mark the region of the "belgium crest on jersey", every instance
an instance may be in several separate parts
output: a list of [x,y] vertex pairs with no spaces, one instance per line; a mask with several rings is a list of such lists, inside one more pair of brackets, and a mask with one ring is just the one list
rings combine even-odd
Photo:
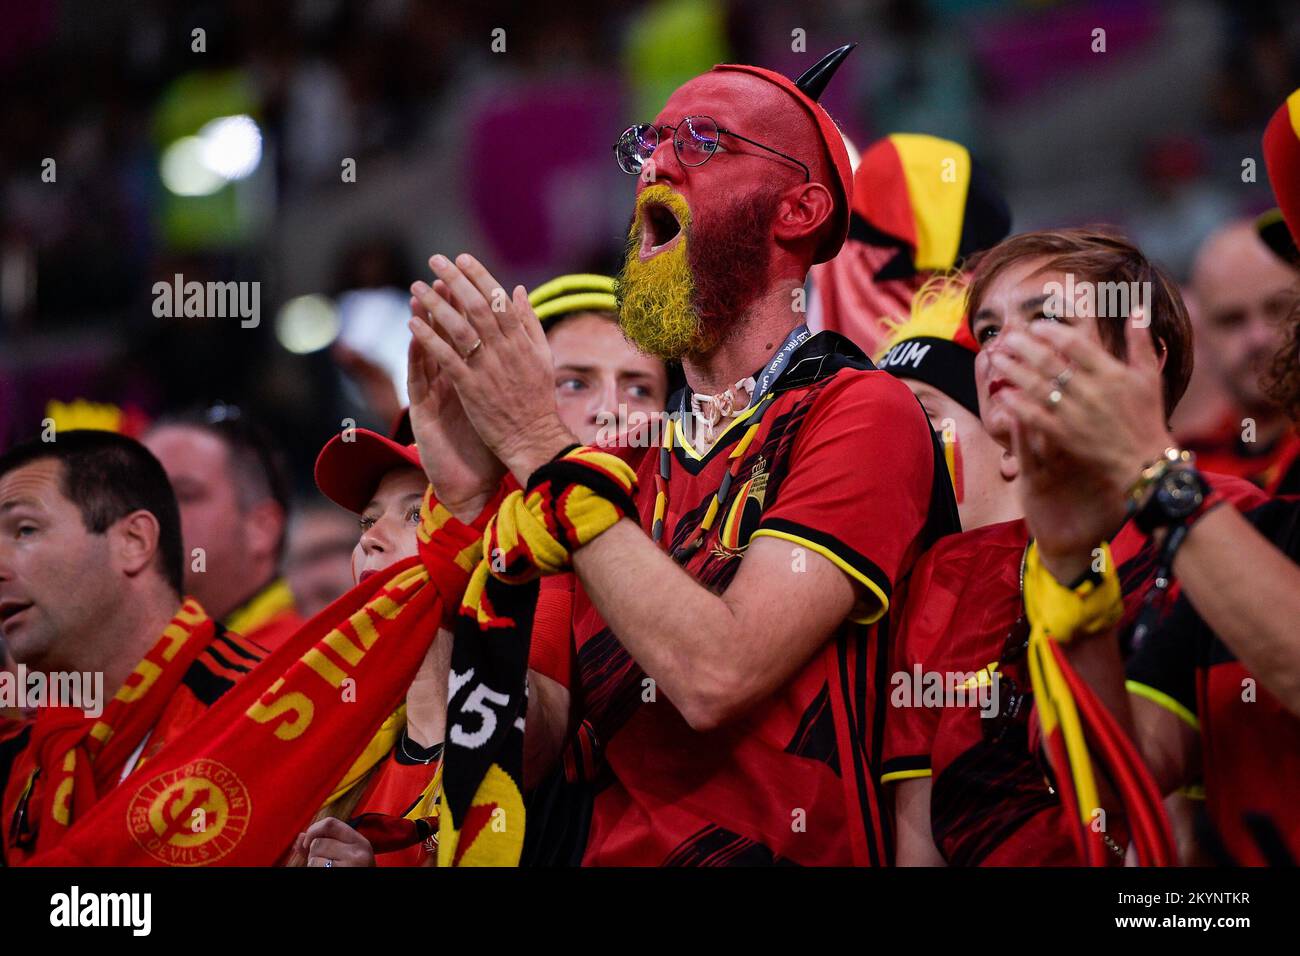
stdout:
[[764,505],[768,477],[766,459],[760,454],[753,464],[750,475],[734,494],[725,519],[720,529],[715,549],[722,556],[739,554],[744,551],[754,530],[758,527]]

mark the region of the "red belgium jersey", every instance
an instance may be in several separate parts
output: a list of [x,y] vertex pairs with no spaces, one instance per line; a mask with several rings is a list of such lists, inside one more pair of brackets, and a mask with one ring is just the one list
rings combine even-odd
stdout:
[[[1229,863],[1237,865],[1275,865],[1289,858],[1291,866],[1300,860],[1300,720],[1268,690],[1268,680],[1254,677],[1203,621],[1188,600],[1181,597],[1128,663],[1129,689],[1170,710],[1198,731],[1200,739],[1200,767],[1208,814]],[[1246,513],[1248,521],[1292,560],[1300,563],[1300,500],[1274,500]]]
[[[936,847],[950,865],[1082,865],[1054,786],[1051,768],[1042,752],[1024,648],[1029,633],[1024,621],[1019,570],[1029,539],[1026,522],[1016,519],[941,539],[917,564],[893,653],[889,709],[884,750],[883,782],[890,783],[921,777],[931,777],[931,826]],[[1156,555],[1148,540],[1128,522],[1111,543],[1126,607],[1119,634],[1127,640],[1155,571]],[[1256,486],[1236,477],[1208,474],[1205,478],[1239,508],[1254,507],[1266,497]],[[918,689],[952,683],[976,687],[995,671],[997,696],[981,698],[977,691],[933,700]]]
[[[404,730],[399,744],[390,751],[366,788],[354,811],[354,818],[364,813],[381,813],[404,818],[420,802],[440,766],[440,745],[427,750],[419,748],[405,736]],[[376,866],[436,866],[437,845],[434,837],[421,842],[387,852],[375,853]]]
[[1243,441],[1240,416],[1230,415],[1208,434],[1185,441],[1185,447],[1196,454],[1198,467],[1203,471],[1232,475],[1246,479],[1274,494],[1296,493],[1297,488],[1292,487],[1300,478],[1300,430],[1291,427],[1267,445]]
[[[940,524],[948,530],[953,515],[950,486],[924,413],[906,386],[886,373],[861,367],[836,367],[824,350],[841,337],[823,332],[795,352],[790,381],[777,388],[743,457],[728,504],[684,566],[694,579],[717,593],[725,592],[754,537],[768,536],[791,543],[792,561],[813,552],[831,561],[857,584],[860,602],[824,646],[769,698],[719,730],[695,732],[662,693],[650,700],[644,674],[580,589],[575,594],[574,631],[578,650],[579,746],[597,786],[584,865],[885,864],[889,859],[888,821],[878,776],[884,698],[877,692],[885,677],[888,611],[899,583]],[[752,410],[736,419],[705,454],[679,443],[672,454],[664,542],[672,551],[693,538],[728,468]],[[653,516],[657,455],[647,455],[638,474],[638,508],[647,531]],[[788,608],[795,626],[801,609]]]

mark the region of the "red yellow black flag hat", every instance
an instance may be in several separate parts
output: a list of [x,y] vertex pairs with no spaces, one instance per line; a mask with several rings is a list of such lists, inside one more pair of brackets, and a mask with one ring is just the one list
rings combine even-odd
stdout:
[[972,253],[990,248],[1009,234],[1011,222],[1009,206],[987,170],[973,159],[964,145],[926,134],[895,133],[873,143],[864,152],[856,173],[849,237],[872,245],[899,248],[899,254],[883,265],[874,278],[878,280],[903,279],[919,273],[951,270]]
[[853,199],[853,174],[848,152],[839,128],[826,110],[818,102],[819,97],[840,65],[858,44],[850,43],[839,47],[821,59],[795,81],[774,71],[751,65],[721,64],[714,67],[714,71],[737,71],[757,76],[781,88],[810,116],[817,128],[825,154],[832,181],[824,185],[831,189],[835,204],[836,227],[826,236],[815,254],[814,263],[828,261],[836,255],[847,236],[849,212]]
[[1279,209],[1261,217],[1257,224],[1261,237],[1282,257],[1293,264],[1300,265],[1300,254],[1296,251],[1300,243],[1300,89],[1297,89],[1282,103],[1269,122],[1262,140],[1265,164]]

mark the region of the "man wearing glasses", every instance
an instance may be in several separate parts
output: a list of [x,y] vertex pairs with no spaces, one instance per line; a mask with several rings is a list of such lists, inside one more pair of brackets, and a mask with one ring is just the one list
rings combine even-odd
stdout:
[[[934,536],[956,529],[950,486],[924,412],[903,384],[872,367],[850,342],[832,333],[812,335],[802,323],[802,287],[811,264],[833,258],[846,235],[851,189],[850,165],[839,131],[815,99],[851,47],[843,47],[795,82],[759,67],[722,65],[678,88],[654,122],[630,127],[614,147],[621,168],[637,177],[637,200],[618,292],[623,331],[641,349],[682,363],[689,386],[674,396],[660,454],[646,455],[637,475],[637,520],[622,519],[572,553],[580,585],[572,616],[579,660],[568,754],[598,786],[583,863],[595,865],[878,864],[887,862],[888,824],[877,786],[889,608],[913,561]],[[413,285],[415,349],[454,384],[469,423],[462,442],[480,440],[521,483],[574,442],[556,417],[548,356],[520,289],[504,311],[490,308],[498,284],[475,259],[433,257],[436,286]],[[496,478],[461,479],[433,461],[426,467],[444,505],[470,517],[487,500]],[[442,433],[412,398],[415,432]],[[539,688],[532,687],[525,734],[546,732],[532,717]]]

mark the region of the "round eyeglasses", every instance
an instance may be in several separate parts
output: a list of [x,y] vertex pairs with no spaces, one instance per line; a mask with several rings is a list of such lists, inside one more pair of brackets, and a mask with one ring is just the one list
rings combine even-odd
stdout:
[[674,151],[679,162],[684,166],[695,167],[703,165],[721,148],[720,137],[725,134],[788,160],[801,168],[808,182],[811,178],[809,167],[795,158],[735,132],[718,126],[713,118],[701,115],[686,116],[676,125],[635,124],[624,131],[613,148],[620,168],[629,175],[639,175],[658,147],[662,130],[672,132]]

